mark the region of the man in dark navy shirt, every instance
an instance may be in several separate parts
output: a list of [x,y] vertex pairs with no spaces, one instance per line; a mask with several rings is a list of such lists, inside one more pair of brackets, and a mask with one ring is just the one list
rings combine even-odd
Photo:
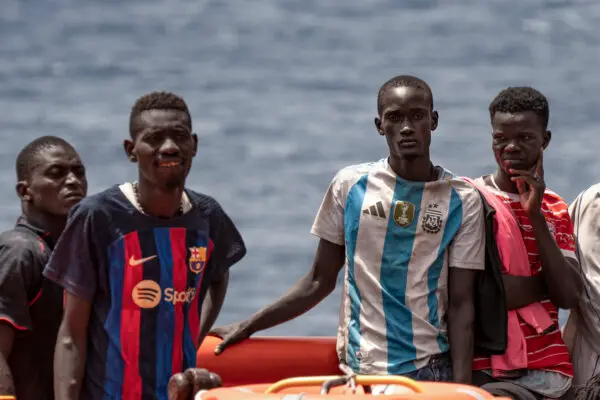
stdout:
[[169,381],[172,376],[195,366],[197,348],[214,322],[221,308],[227,287],[229,267],[245,256],[245,244],[233,223],[214,198],[185,188],[185,181],[197,149],[197,136],[193,134],[190,114],[184,100],[172,93],[154,92],[137,99],[130,116],[130,140],[125,140],[124,147],[130,161],[138,163],[138,181],[115,186],[85,199],[71,211],[67,225],[44,272],[45,276],[61,285],[67,291],[65,312],[57,340],[55,388],[57,398],[94,400],[125,399],[130,400],[155,399],[166,400]]
[[16,395],[19,400],[42,400],[53,399],[52,367],[55,343],[62,313],[63,292],[60,287],[43,278],[42,272],[55,242],[64,228],[70,208],[87,194],[87,184],[84,167],[75,149],[64,140],[53,136],[43,136],[26,145],[18,156],[16,166],[18,182],[16,188],[21,201],[22,213],[15,227],[0,234],[0,394]]

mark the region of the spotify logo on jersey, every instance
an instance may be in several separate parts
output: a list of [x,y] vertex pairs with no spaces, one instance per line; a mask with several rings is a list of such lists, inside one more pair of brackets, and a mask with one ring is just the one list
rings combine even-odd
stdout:
[[141,280],[134,288],[132,294],[133,299],[134,303],[140,307],[145,309],[152,308],[156,307],[159,303],[161,299],[161,288],[155,281],[151,280]]
[[158,283],[152,280],[142,280],[133,288],[132,296],[134,303],[141,308],[148,309],[154,308],[158,306],[161,300],[174,305],[182,303],[190,303],[195,299],[196,291],[194,288],[189,288],[184,291],[177,291],[171,287],[164,289],[164,293]]

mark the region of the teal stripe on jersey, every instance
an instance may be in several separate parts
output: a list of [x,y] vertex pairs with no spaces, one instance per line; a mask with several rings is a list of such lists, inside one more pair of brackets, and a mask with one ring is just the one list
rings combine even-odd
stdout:
[[[438,303],[437,292],[439,280],[443,267],[445,253],[461,225],[463,216],[462,207],[462,201],[454,189],[451,189],[451,196],[448,208],[448,215],[439,250],[437,259],[430,267],[428,273],[428,295],[429,321],[431,325],[439,329],[440,325],[438,310]],[[437,339],[441,352],[446,352],[449,348],[447,337],[439,333]]]
[[[388,374],[403,374],[416,370],[413,361],[416,357],[416,349],[413,341],[412,312],[406,305],[405,298],[408,268],[413,248],[423,192],[423,184],[406,183],[401,178],[396,178],[396,183],[388,220],[387,231],[384,244],[381,266],[381,280],[382,300],[386,322],[387,331],[386,335],[388,351]],[[414,207],[414,219],[407,227],[400,227],[394,220],[394,210],[396,201],[404,201],[412,203]]]
[[351,307],[351,315],[348,335],[347,364],[355,371],[360,371],[359,360],[357,354],[360,349],[360,341],[361,337],[360,324],[360,315],[361,297],[356,282],[354,268],[354,261],[361,211],[366,191],[368,175],[363,175],[351,189],[347,198],[344,215],[345,219],[344,223],[345,231],[346,248],[348,275],[348,285]]

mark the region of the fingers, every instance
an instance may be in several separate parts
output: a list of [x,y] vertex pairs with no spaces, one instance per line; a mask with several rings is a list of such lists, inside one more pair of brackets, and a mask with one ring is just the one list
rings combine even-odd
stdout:
[[221,378],[216,374],[209,371],[205,369],[199,368],[188,368],[184,373],[187,379],[191,383],[192,389],[192,395],[194,395],[201,390],[207,390],[222,386]]
[[540,182],[538,180],[531,176],[513,176],[510,180],[517,183],[517,185],[526,183],[532,186],[538,186]]
[[214,354],[217,355],[221,354],[229,344],[229,337],[225,337],[222,342],[215,347]]
[[540,150],[540,155],[539,155],[536,167],[536,174],[542,178],[544,177],[543,160],[543,149]]
[[168,385],[168,400],[188,400],[192,394],[192,382],[182,373],[177,373],[170,378]]

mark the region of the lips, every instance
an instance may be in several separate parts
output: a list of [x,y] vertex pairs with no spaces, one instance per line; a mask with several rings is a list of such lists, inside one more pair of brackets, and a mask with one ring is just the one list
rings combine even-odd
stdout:
[[71,193],[67,193],[64,197],[65,200],[70,201],[78,201],[82,199],[83,199],[84,196],[85,195],[79,192],[69,192]]
[[418,141],[414,139],[405,139],[399,141],[398,144],[401,147],[412,147],[418,144]]
[[157,161],[157,166],[161,168],[169,168],[178,167],[183,165],[183,159],[177,158],[172,158],[168,159],[162,159]]

